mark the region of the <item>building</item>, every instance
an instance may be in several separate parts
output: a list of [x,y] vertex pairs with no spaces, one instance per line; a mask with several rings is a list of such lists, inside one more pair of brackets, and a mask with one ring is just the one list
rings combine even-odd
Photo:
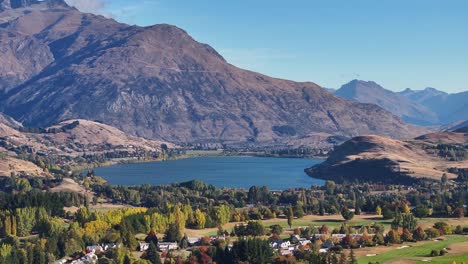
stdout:
[[144,242],[140,242],[139,244],[140,252],[144,252],[144,251],[148,250],[148,249],[150,245],[149,243]]
[[158,244],[158,248],[161,252],[162,251],[177,250],[179,247],[177,242],[161,242],[159,243]]

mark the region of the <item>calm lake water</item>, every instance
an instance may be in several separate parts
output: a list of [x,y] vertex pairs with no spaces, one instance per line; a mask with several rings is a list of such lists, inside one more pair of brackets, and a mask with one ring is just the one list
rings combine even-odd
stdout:
[[96,168],[94,173],[104,178],[112,185],[137,185],[146,184],[159,185],[184,182],[192,180],[199,180],[220,187],[228,187],[243,188],[247,189],[254,185],[265,186],[272,190],[281,190],[296,187],[309,187],[312,185],[323,185],[324,181],[317,179],[313,179],[305,174],[304,169],[318,163],[323,161],[319,159],[270,158],[252,157],[200,157],[161,162],[121,164],[106,167]]

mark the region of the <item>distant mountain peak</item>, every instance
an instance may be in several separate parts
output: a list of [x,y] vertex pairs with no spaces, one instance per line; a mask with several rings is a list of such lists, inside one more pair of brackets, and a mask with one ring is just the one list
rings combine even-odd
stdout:
[[[47,9],[47,2],[42,2],[31,12],[19,12],[8,10],[3,15],[8,18],[0,32],[0,36],[7,41],[0,42],[0,50],[5,50],[0,65],[0,109],[28,126],[44,127],[68,119],[81,119],[100,120],[132,135],[175,142],[202,144],[248,145],[252,144],[265,145],[289,144],[290,140],[300,140],[304,145],[325,146],[332,144],[315,139],[332,136],[349,137],[366,134],[378,134],[396,137],[407,137],[417,133],[418,128],[404,124],[399,118],[377,106],[349,101],[327,92],[314,83],[301,83],[280,79],[241,69],[228,63],[211,47],[195,40],[183,30],[175,26],[164,24],[147,27],[132,26],[99,16],[86,14],[70,8]],[[25,34],[17,36],[17,31]]]

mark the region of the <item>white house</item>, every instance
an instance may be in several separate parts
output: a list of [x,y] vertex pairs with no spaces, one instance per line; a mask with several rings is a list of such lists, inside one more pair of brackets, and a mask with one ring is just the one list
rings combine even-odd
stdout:
[[148,249],[150,245],[150,244],[145,242],[141,242],[139,243],[140,251],[140,252],[144,252],[144,251],[148,250]]
[[289,241],[284,241],[280,244],[280,248],[285,249],[289,248],[289,247],[291,244],[291,242]]
[[177,250],[179,247],[177,243],[175,242],[160,242],[158,245],[160,251]]

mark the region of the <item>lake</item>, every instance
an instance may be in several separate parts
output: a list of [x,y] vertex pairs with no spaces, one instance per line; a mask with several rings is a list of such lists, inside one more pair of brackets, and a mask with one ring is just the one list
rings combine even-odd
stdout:
[[96,175],[100,176],[107,180],[111,185],[139,185],[144,184],[161,185],[184,182],[192,180],[199,180],[218,187],[249,188],[254,185],[261,186],[266,186],[272,190],[282,190],[297,187],[309,187],[312,185],[323,185],[324,181],[309,177],[303,170],[324,160],[318,159],[280,158],[257,157],[200,157],[160,162],[121,164],[97,168],[95,170]]

